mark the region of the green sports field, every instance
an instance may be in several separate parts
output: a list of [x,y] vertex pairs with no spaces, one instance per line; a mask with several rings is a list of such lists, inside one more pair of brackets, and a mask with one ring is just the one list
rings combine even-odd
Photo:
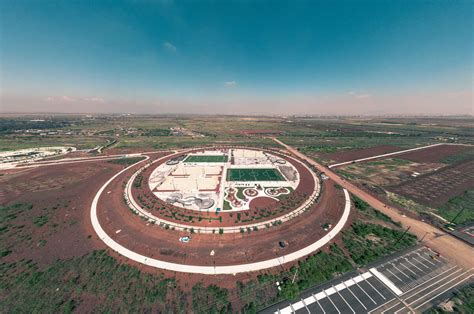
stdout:
[[285,180],[281,174],[277,169],[271,168],[257,168],[259,169],[251,168],[240,168],[238,169],[228,169],[227,174],[227,180],[230,181],[283,181]]
[[192,156],[188,156],[185,160],[185,162],[194,162],[198,163],[203,162],[203,163],[208,162],[226,162],[227,160],[227,156],[223,155],[190,155]]

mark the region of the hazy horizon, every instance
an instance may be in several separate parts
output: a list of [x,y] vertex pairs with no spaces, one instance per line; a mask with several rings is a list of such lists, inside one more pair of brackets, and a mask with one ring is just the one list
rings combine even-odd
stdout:
[[372,1],[302,2],[266,1],[258,2],[162,1],[100,1],[94,2],[32,1],[0,2],[1,19],[0,64],[0,113],[118,113],[151,114],[304,115],[363,115],[372,116],[395,115],[474,115],[473,88],[472,4],[468,1]]

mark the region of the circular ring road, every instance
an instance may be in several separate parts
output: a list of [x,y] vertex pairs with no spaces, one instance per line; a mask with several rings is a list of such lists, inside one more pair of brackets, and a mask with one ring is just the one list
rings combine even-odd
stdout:
[[[114,240],[106,233],[100,224],[97,214],[97,206],[101,195],[108,185],[121,174],[139,163],[136,163],[120,171],[112,177],[99,189],[94,198],[91,205],[91,213],[90,211],[92,225],[99,238],[110,248],[120,254],[132,260],[145,265],[157,268],[171,271],[212,275],[219,274],[233,274],[257,271],[279,266],[285,263],[297,260],[314,252],[326,244],[340,232],[346,223],[349,217],[351,205],[350,199],[348,191],[344,188],[345,202],[345,206],[341,218],[335,226],[323,237],[303,248],[294,252],[275,258],[257,262],[223,266],[208,266],[192,265],[168,262],[146,256],[135,252],[125,247]],[[147,155],[145,160],[138,162],[141,163],[149,159]]]

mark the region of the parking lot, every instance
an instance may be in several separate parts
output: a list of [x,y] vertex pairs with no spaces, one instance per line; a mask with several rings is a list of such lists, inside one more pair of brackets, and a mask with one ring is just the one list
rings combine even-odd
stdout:
[[419,309],[427,308],[432,301],[459,283],[470,281],[473,275],[470,271],[448,263],[446,259],[425,247],[418,247],[402,255],[395,256],[372,267],[366,271],[359,274],[353,273],[329,282],[301,294],[299,300],[292,302],[285,301],[265,309],[262,313],[375,313],[404,313],[414,311],[410,304]]
[[447,264],[447,260],[440,256],[439,257],[433,252],[424,247],[393,259],[376,268],[382,273],[402,291],[405,292],[412,288],[417,286],[442,271]]

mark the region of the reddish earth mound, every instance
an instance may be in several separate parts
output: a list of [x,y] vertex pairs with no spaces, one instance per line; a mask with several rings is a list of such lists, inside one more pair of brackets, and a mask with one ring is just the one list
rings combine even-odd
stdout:
[[379,146],[370,148],[349,150],[334,153],[326,154],[320,154],[322,158],[327,159],[333,160],[337,162],[344,162],[353,160],[358,159],[370,157],[382,154],[390,153],[398,151],[403,150],[402,148],[394,146],[385,145],[383,146]]
[[249,206],[251,211],[254,210],[258,210],[262,208],[268,207],[277,206],[278,202],[278,201],[268,197],[257,197],[250,202]]
[[444,158],[461,153],[468,150],[473,149],[473,148],[468,146],[454,145],[441,145],[437,146],[428,148],[403,154],[396,156],[399,158],[416,162],[441,162]]

